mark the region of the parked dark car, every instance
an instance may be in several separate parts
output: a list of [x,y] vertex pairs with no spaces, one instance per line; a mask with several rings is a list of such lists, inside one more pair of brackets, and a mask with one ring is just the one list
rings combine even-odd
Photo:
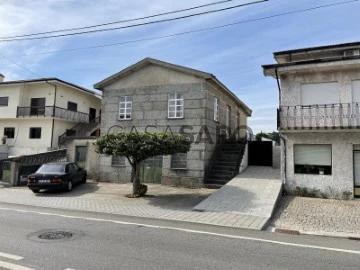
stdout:
[[35,193],[37,193],[42,189],[48,190],[61,189],[67,191],[71,191],[74,185],[86,182],[87,176],[87,171],[79,167],[76,163],[72,162],[62,162],[60,163],[51,163],[43,164],[35,173],[28,176],[27,186]]

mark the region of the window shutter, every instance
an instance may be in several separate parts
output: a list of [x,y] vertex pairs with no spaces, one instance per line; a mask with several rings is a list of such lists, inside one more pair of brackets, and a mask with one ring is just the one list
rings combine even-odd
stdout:
[[312,105],[329,104],[333,104],[340,103],[340,98],[338,88],[338,83],[336,82],[332,82],[328,83],[305,84],[301,84],[301,105]]
[[331,154],[332,150],[331,145],[294,145],[294,163],[297,165],[310,165],[327,166],[331,166]]

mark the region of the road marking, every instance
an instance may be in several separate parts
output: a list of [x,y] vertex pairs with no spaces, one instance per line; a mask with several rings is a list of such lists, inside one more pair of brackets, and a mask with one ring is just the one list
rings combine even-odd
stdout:
[[354,254],[360,255],[360,251],[344,249],[334,248],[312,245],[300,244],[278,241],[252,237],[240,236],[224,234],[195,230],[173,227],[153,225],[138,223],[119,221],[115,220],[98,218],[82,217],[78,216],[66,215],[44,212],[26,210],[20,209],[4,208],[0,207],[0,210],[9,211],[14,211],[24,213],[29,213],[41,215],[62,217],[72,219],[78,219],[94,221],[102,222],[106,222],[124,225],[142,226],[143,227],[159,229],[163,229],[180,231],[190,233],[207,235],[216,236],[234,239],[248,240],[249,241],[260,242],[288,246],[313,249],[329,251]]
[[14,260],[19,260],[23,259],[23,257],[11,254],[0,252],[0,257],[2,257]]
[[25,267],[18,265],[6,262],[0,261],[0,269],[18,270],[34,270],[34,269],[26,267]]

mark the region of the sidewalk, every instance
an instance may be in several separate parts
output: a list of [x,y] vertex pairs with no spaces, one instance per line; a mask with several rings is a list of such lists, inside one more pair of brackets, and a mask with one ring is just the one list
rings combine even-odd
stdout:
[[188,189],[149,184],[147,196],[135,199],[126,198],[125,194],[131,194],[132,184],[119,184],[90,182],[75,188],[70,193],[56,192],[44,192],[35,195],[26,187],[8,187],[0,185],[0,202],[28,205],[43,207],[89,211],[143,217],[174,220],[248,229],[262,230],[266,225],[270,217],[281,188],[281,183],[278,179],[278,171],[270,168],[261,167],[253,168],[249,167],[245,172],[235,178],[219,190],[209,189]]
[[277,229],[281,229],[297,231],[301,234],[310,234],[331,236],[348,237],[360,238],[360,200],[354,200],[346,201],[342,200],[324,199],[297,197],[285,196],[280,199],[279,203],[279,207],[271,224]]
[[90,182],[76,187],[69,193],[55,192],[49,192],[34,194],[26,187],[8,187],[0,185],[0,202],[28,205],[43,207],[74,210],[97,212],[142,217],[174,220],[223,226],[238,228],[243,228],[244,218],[248,218],[241,214],[228,212],[197,212],[192,210],[195,206],[205,199],[216,190],[206,189],[188,189],[149,184],[147,196],[135,199],[127,198],[123,196],[130,193],[132,188],[131,184],[119,184]]

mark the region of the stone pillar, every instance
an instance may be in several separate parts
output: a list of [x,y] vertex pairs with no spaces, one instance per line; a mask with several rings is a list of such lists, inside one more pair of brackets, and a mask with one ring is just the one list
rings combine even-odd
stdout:
[[19,173],[20,163],[16,161],[11,161],[10,170],[10,184],[17,187],[19,178]]

